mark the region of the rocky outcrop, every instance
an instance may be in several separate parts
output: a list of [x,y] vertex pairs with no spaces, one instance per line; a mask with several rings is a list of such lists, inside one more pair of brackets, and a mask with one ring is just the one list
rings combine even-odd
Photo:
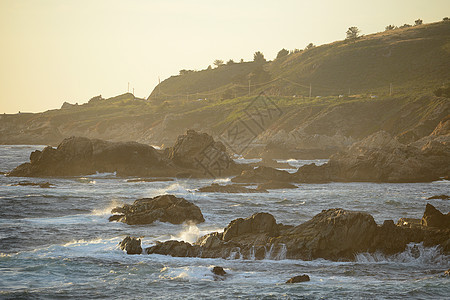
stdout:
[[365,139],[353,145],[345,151],[334,155],[330,158],[329,162],[321,166],[308,165],[299,168],[295,175],[300,182],[334,181],[343,182],[355,182],[359,181],[372,182],[427,182],[437,180],[441,177],[447,176],[450,172],[450,143],[433,140],[426,143],[422,148],[418,148],[411,145],[406,146],[398,142],[385,132],[381,131],[372,135]]
[[110,217],[109,221],[118,221],[126,223],[130,225],[141,224],[150,224],[156,221],[167,222],[174,224],[180,224],[187,222],[199,223],[204,222],[204,218],[198,206],[182,198],[178,198],[172,195],[163,195],[152,198],[145,198],[136,200],[132,205],[126,204],[121,207],[117,207],[112,210],[113,216]]
[[121,250],[126,251],[127,254],[140,254],[142,253],[141,240],[134,237],[127,236],[126,238],[119,243],[119,246]]
[[302,275],[300,275],[293,277],[286,281],[287,284],[295,283],[306,282],[310,281],[310,277],[308,275],[304,274]]
[[146,253],[151,253],[180,256],[215,258],[274,259],[284,259],[282,258],[309,260],[320,258],[332,260],[352,260],[357,253],[368,252],[381,252],[385,254],[394,254],[404,251],[409,243],[422,243],[426,246],[440,245],[444,253],[450,253],[450,228],[436,228],[422,225],[412,226],[402,223],[396,226],[392,220],[385,221],[381,226],[376,224],[372,216],[363,212],[348,211],[338,208],[323,211],[308,221],[295,227],[278,224],[273,216],[267,213],[258,213],[246,219],[239,218],[233,221],[221,232],[215,232],[201,237],[193,244],[176,241],[170,241],[158,244],[146,249]]
[[293,189],[297,188],[297,186],[288,182],[270,181],[268,182],[259,184],[257,188],[258,190],[277,189]]
[[10,172],[8,176],[74,176],[94,174],[98,172],[115,172],[120,176],[161,177],[174,177],[178,174],[187,174],[191,177],[213,177],[228,176],[238,174],[246,167],[235,164],[227,154],[222,144],[214,141],[211,136],[188,130],[187,134],[180,136],[174,147],[168,149],[164,152],[155,149],[151,146],[132,142],[111,142],[80,137],[65,138],[56,149],[49,146],[40,151],[38,150],[31,153],[29,163],[22,164]]
[[424,226],[441,228],[446,229],[450,229],[450,213],[444,214],[442,213],[438,210],[432,205],[428,203],[427,203],[425,211],[421,221]]
[[216,183],[212,183],[210,186],[202,187],[198,189],[198,192],[219,193],[267,193],[266,189],[261,188],[253,189],[237,184],[225,185],[220,185]]
[[51,183],[47,182],[42,182],[38,183],[32,182],[20,182],[16,184],[11,185],[14,186],[39,186],[41,188],[49,188],[53,185]]

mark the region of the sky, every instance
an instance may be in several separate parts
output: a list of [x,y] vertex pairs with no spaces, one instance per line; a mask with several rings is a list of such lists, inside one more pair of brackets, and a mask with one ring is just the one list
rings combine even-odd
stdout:
[[311,42],[318,45],[344,39],[346,30],[355,25],[365,34],[383,31],[386,25],[414,24],[414,20],[420,18],[426,23],[440,21],[443,17],[450,16],[450,0],[380,0],[376,1],[330,0],[280,0],[276,1],[254,0],[227,1],[201,0],[0,0],[0,113],[37,112],[60,108],[64,101],[81,104],[98,95],[108,98],[128,92],[128,84],[136,97],[147,98],[159,81],[178,74],[181,69],[201,70],[211,65],[215,59],[252,60],[254,51],[262,51],[268,60],[273,60],[280,49],[302,49]]

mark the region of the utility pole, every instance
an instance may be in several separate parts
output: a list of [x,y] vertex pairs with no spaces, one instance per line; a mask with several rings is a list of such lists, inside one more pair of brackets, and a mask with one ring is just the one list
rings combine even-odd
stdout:
[[312,95],[312,85],[310,82],[309,96],[310,99]]
[[392,96],[393,90],[393,86],[391,82],[390,85],[390,90],[389,95]]

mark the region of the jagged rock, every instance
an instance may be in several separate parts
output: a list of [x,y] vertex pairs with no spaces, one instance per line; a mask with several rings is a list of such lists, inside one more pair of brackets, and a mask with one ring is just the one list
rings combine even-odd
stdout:
[[442,194],[443,195],[435,195],[427,198],[427,200],[439,199],[444,200],[449,200],[450,198],[450,196]]
[[255,169],[245,170],[239,175],[231,179],[232,182],[243,183],[263,183],[272,181],[287,182],[292,182],[297,179],[291,174],[289,172],[268,167],[258,167]]
[[268,192],[264,189],[251,189],[237,184],[227,185],[220,185],[216,183],[212,183],[210,186],[202,187],[198,189],[198,192],[207,192],[228,193],[262,193],[262,192],[266,193]]
[[432,205],[428,203],[427,202],[426,208],[424,214],[422,218],[422,225],[425,226],[432,227],[445,228],[450,229],[450,215],[449,213],[445,214],[445,215],[438,210]]
[[355,182],[359,181],[374,182],[427,182],[437,180],[441,177],[446,176],[450,173],[450,143],[433,140],[428,141],[421,149],[410,145],[406,146],[393,139],[387,132],[380,131],[353,145],[346,150],[331,156],[329,162],[321,166],[316,166],[312,165],[300,167],[295,175],[300,182],[334,181],[343,182]]
[[189,169],[200,169],[207,175],[214,177],[233,175],[241,171],[246,167],[235,163],[226,152],[226,147],[219,141],[216,142],[211,136],[205,133],[198,133],[193,130],[187,130],[187,133],[178,137],[176,142],[173,147],[166,149],[165,153],[170,160],[173,161],[175,165]]
[[293,277],[286,281],[287,284],[296,283],[305,282],[310,281],[310,277],[308,275],[304,274],[302,275],[301,275]]
[[119,243],[120,249],[126,251],[128,255],[129,254],[140,254],[142,253],[141,240],[134,237],[127,236],[123,241]]
[[258,184],[257,190],[277,189],[294,189],[298,187],[288,182],[270,181],[269,182]]
[[112,209],[112,213],[119,215],[110,217],[110,221],[120,221],[130,225],[141,224],[150,224],[156,221],[167,222],[174,224],[179,224],[186,222],[200,223],[205,221],[203,216],[198,206],[182,198],[178,198],[172,195],[161,195],[153,198],[145,198],[136,200],[132,205],[125,204],[124,206]]
[[286,232],[281,236],[276,238],[274,242],[285,244],[288,250],[288,257],[297,257],[309,259],[322,258],[334,260],[343,259],[353,259],[355,253],[367,251],[370,247],[372,240],[377,228],[377,226],[372,216],[366,213],[348,211],[341,209],[330,209],[323,211],[308,221]]
[[387,220],[380,226],[376,224],[372,216],[366,213],[349,211],[337,208],[323,211],[308,221],[295,227],[277,224],[274,217],[267,213],[259,213],[245,219],[240,218],[232,221],[221,233],[217,232],[211,233],[199,238],[193,245],[184,242],[172,241],[161,243],[147,249],[147,253],[155,253],[176,256],[188,256],[210,258],[278,259],[283,258],[309,260],[320,258],[332,260],[353,260],[357,253],[368,252],[381,252],[388,255],[403,252],[409,243],[422,243],[427,247],[440,245],[444,253],[450,253],[450,228],[435,228],[418,225],[413,227],[398,226],[391,220]]
[[90,139],[82,137],[71,137],[63,140],[56,149],[49,146],[40,151],[33,151],[30,156],[30,162],[22,164],[10,172],[9,176],[37,177],[42,176],[74,176],[94,174],[98,172],[115,172],[120,176],[161,177],[174,177],[178,174],[189,174],[189,177],[208,177],[229,176],[239,174],[246,166],[237,164],[228,156],[223,145],[219,142],[214,142],[213,138],[206,134],[200,134],[188,129],[188,134],[180,136],[174,147],[165,150],[165,152],[157,150],[150,146],[133,142],[111,142],[95,139]]

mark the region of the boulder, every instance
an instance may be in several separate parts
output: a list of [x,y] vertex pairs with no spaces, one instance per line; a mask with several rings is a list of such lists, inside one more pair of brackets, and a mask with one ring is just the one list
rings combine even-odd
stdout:
[[134,237],[127,236],[126,238],[119,243],[120,249],[126,251],[127,254],[140,254],[142,253],[141,240]]
[[224,185],[220,185],[216,183],[212,183],[210,186],[202,187],[198,189],[198,192],[221,193],[266,193],[268,192],[264,189],[260,189],[258,186],[258,189],[251,189],[244,186],[238,184]]
[[156,221],[167,222],[174,224],[180,224],[186,222],[200,223],[205,221],[203,216],[198,206],[182,198],[178,198],[173,195],[161,195],[151,198],[145,198],[136,200],[132,205],[125,204],[121,207],[117,207],[112,210],[113,216],[110,217],[110,221],[120,221],[130,225],[141,224],[150,224]]
[[263,183],[272,181],[285,182],[292,182],[296,180],[294,176],[288,172],[283,170],[279,170],[269,167],[259,167],[249,170],[245,170],[239,175],[231,179],[232,182],[241,183]]
[[432,205],[428,203],[427,202],[426,208],[424,214],[422,218],[422,225],[424,226],[442,228],[446,229],[450,229],[450,213],[444,214],[442,213],[438,210]]
[[288,182],[273,181],[269,181],[269,182],[258,184],[257,190],[277,189],[294,189],[298,187]]
[[296,258],[309,259],[323,258],[332,260],[347,259],[353,259],[355,253],[368,251],[377,229],[377,225],[371,215],[363,212],[354,212],[338,208],[323,211],[308,221],[286,232],[281,236],[274,240],[278,243],[284,243],[288,249],[287,256]]
[[295,283],[306,282],[310,281],[310,277],[308,275],[304,274],[302,275],[300,275],[293,277],[286,281],[287,284]]
[[223,268],[223,267],[218,266],[214,266],[212,270],[211,270],[213,274],[220,276],[223,276],[227,274]]
[[170,240],[163,243],[157,242],[155,246],[150,247],[144,250],[148,254],[158,254],[169,255],[175,257],[198,257],[200,254],[200,249],[199,247],[183,241]]

